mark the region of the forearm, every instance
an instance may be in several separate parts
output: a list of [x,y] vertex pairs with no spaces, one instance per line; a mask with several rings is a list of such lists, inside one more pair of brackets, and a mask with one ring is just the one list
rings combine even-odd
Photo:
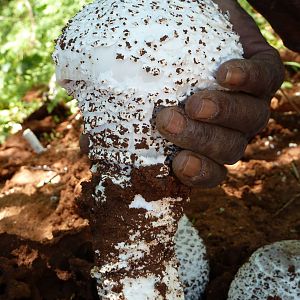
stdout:
[[295,51],[300,52],[300,38],[299,40],[300,32],[300,0],[263,0],[265,1],[257,0],[248,0],[249,3],[268,20],[274,29],[280,36],[287,47]]
[[249,58],[258,53],[265,51],[270,51],[271,47],[265,40],[260,33],[258,28],[256,24],[253,20],[247,13],[247,12],[240,7],[236,0],[213,0],[219,7],[223,12],[229,12],[230,17],[230,21],[233,25],[233,29],[239,34],[241,43],[242,43],[244,51],[244,57]]

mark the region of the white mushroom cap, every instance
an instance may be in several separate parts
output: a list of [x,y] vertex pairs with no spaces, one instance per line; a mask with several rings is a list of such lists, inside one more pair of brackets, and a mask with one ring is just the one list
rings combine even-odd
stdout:
[[200,300],[203,293],[208,282],[209,266],[206,256],[206,249],[203,240],[199,236],[198,232],[192,225],[185,214],[179,221],[177,231],[175,235],[175,251],[179,264],[179,276],[184,288],[185,300]]
[[[112,1],[97,0],[87,6],[70,21],[57,43],[54,58],[57,65],[57,79],[63,85],[78,99],[83,115],[86,132],[92,134],[90,156],[94,159],[104,160],[119,166],[132,165],[136,167],[153,165],[164,162],[169,152],[166,149],[170,144],[160,136],[151,122],[154,107],[176,105],[196,90],[218,88],[213,74],[220,64],[229,59],[242,57],[243,52],[238,35],[234,33],[227,17],[220,12],[215,4],[211,0],[191,1],[183,1],[179,0],[169,1],[124,0]],[[97,135],[102,135],[101,141],[95,142]],[[121,182],[125,178],[121,177],[114,183]]]
[[296,240],[286,240],[262,247],[253,253],[248,262],[241,267],[231,284],[228,296],[228,300],[246,300],[250,299],[269,300],[300,300],[300,241]]
[[227,17],[222,14],[212,0],[192,1],[165,1],[127,0],[113,1],[98,0],[87,6],[70,21],[58,41],[54,57],[57,64],[57,79],[62,82],[66,80],[81,80],[98,85],[103,81],[107,82],[111,88],[122,90],[134,89],[143,91],[154,92],[163,90],[167,88],[177,95],[179,89],[184,97],[194,89],[215,87],[215,82],[213,74],[219,64],[231,58],[241,57],[243,52],[240,44],[238,35],[234,33]]

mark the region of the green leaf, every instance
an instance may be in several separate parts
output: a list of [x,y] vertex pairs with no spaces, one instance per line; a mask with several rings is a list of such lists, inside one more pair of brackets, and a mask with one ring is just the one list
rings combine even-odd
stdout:
[[288,81],[284,81],[281,86],[282,89],[290,89],[294,86],[293,85],[292,83]]
[[295,70],[296,71],[300,70],[300,63],[292,61],[288,61],[290,62],[284,62],[284,65],[293,67]]

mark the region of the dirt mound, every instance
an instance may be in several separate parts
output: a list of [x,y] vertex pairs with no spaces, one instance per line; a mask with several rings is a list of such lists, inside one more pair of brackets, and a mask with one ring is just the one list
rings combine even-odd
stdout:
[[[61,117],[65,121],[55,122],[53,117],[43,111],[28,119],[25,127],[29,127],[38,135],[47,151],[40,155],[34,154],[19,133],[11,137],[0,148],[0,299],[97,299],[94,282],[89,275],[89,269],[93,262],[93,253],[88,222],[83,216],[79,216],[75,199],[81,194],[81,183],[90,178],[88,159],[80,153],[78,141],[81,130],[81,120],[78,114],[68,117]],[[199,231],[207,246],[211,271],[205,300],[219,300],[226,299],[228,287],[239,266],[260,246],[283,239],[300,239],[300,134],[299,130],[300,118],[296,113],[276,108],[267,128],[252,141],[243,160],[230,167],[227,180],[218,188],[207,190],[194,189],[191,202],[187,210],[188,215]]]

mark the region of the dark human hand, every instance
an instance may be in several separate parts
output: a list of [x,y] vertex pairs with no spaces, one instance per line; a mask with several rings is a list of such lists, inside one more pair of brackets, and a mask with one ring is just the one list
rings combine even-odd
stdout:
[[218,185],[226,176],[225,164],[234,164],[242,157],[249,140],[262,129],[266,126],[269,118],[269,106],[272,96],[280,86],[283,80],[283,67],[278,52],[267,43],[261,35],[255,23],[239,5],[233,0],[215,0],[221,9],[230,13],[230,18],[235,30],[240,36],[244,51],[244,59],[237,59],[228,61],[222,64],[217,71],[216,76],[217,81],[221,86],[231,91],[202,91],[193,95],[186,101],[184,109],[177,107],[168,107],[159,112],[156,122],[158,130],[167,139],[183,149],[173,160],[173,170],[177,177],[185,184],[189,186],[212,187]]

